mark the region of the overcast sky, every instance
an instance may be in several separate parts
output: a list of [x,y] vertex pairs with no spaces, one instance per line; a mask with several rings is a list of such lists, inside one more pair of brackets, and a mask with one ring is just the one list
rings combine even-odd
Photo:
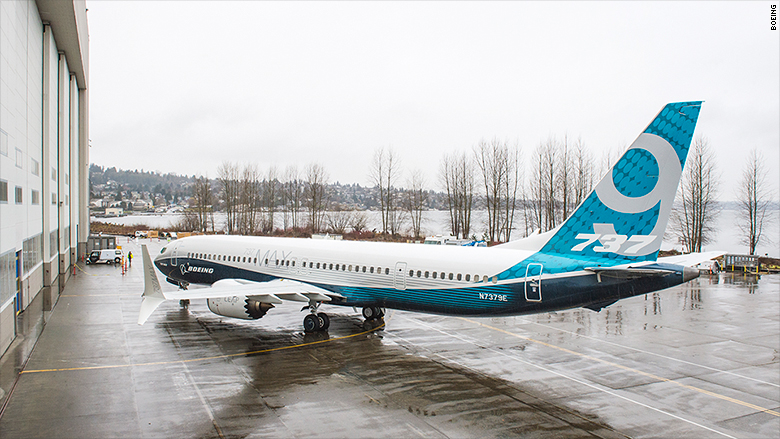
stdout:
[[766,159],[776,189],[780,185],[780,31],[770,31],[770,2],[494,2],[392,2],[156,2],[87,1],[90,38],[90,114],[91,162],[104,166],[213,176],[222,161],[255,162],[264,173],[273,164],[281,170],[294,163],[301,170],[312,161],[328,169],[331,182],[369,184],[368,169],[375,148],[392,147],[401,158],[403,170],[422,169],[431,189],[438,189],[437,169],[444,153],[470,150],[479,140],[496,138],[519,143],[527,160],[539,143],[552,136],[580,138],[596,156],[629,145],[667,102],[705,100],[695,133],[709,138],[722,176],[721,199],[732,200],[749,150],[757,147]]

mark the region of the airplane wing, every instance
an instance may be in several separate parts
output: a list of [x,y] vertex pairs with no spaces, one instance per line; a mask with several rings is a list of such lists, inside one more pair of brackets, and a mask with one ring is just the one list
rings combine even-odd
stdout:
[[335,298],[340,299],[345,297],[313,285],[296,281],[280,279],[264,282],[257,282],[240,279],[224,279],[214,283],[209,287],[163,293],[166,300],[202,299],[237,296],[241,295],[250,297],[254,300],[262,302],[280,304],[284,300],[303,302],[316,301],[330,301]]
[[224,279],[216,282],[209,287],[163,293],[146,246],[142,245],[142,253],[144,266],[145,288],[139,316],[138,324],[142,325],[159,305],[167,300],[205,299],[238,296],[245,296],[260,302],[275,304],[281,304],[284,300],[302,302],[324,302],[346,298],[342,295],[305,283],[296,281],[279,279],[266,282],[258,282],[241,279]]
[[692,253],[673,256],[662,257],[657,259],[657,263],[662,263],[687,266],[690,267],[698,265],[700,263],[712,260],[727,253],[724,251],[712,251],[708,252]]

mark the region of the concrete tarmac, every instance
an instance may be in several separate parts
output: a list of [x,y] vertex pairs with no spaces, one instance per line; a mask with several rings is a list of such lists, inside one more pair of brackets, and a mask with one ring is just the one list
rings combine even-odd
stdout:
[[[245,321],[213,315],[203,302],[194,301],[186,310],[176,302],[164,302],[143,327],[136,324],[143,285],[139,242],[118,242],[137,257],[125,276],[114,266],[86,266],[68,283],[30,355],[3,356],[2,372],[23,369],[15,382],[1,381],[8,400],[0,417],[1,438],[340,437],[587,437],[766,438],[780,435],[780,276],[704,276],[682,286],[618,302],[598,313],[582,309],[520,317],[480,319],[435,316],[389,310],[383,327],[366,327],[358,310],[326,305],[320,308],[332,318],[328,333],[304,336],[300,304],[282,304],[257,321]],[[163,242],[144,240],[155,255]]]

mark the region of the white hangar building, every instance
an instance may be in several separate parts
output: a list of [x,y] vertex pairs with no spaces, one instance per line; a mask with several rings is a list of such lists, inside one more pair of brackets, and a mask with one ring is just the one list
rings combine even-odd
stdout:
[[40,312],[52,309],[78,257],[84,254],[89,233],[88,130],[88,62],[89,50],[85,0],[2,0],[0,4],[0,355],[5,352],[16,336],[16,315],[21,312]]

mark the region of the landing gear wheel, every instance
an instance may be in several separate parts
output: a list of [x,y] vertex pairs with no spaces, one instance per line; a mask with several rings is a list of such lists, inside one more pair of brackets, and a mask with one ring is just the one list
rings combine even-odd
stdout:
[[362,311],[363,316],[368,320],[376,319],[380,318],[384,316],[384,309],[377,307],[364,307]]
[[185,309],[189,307],[190,301],[189,299],[182,299],[179,301],[180,307]]
[[329,317],[324,313],[318,313],[317,316],[319,320],[320,324],[320,330],[324,331],[328,329],[329,327],[329,322],[330,324]]
[[309,333],[319,331],[321,327],[320,319],[317,315],[313,314],[307,314],[304,318],[303,324],[305,332]]

